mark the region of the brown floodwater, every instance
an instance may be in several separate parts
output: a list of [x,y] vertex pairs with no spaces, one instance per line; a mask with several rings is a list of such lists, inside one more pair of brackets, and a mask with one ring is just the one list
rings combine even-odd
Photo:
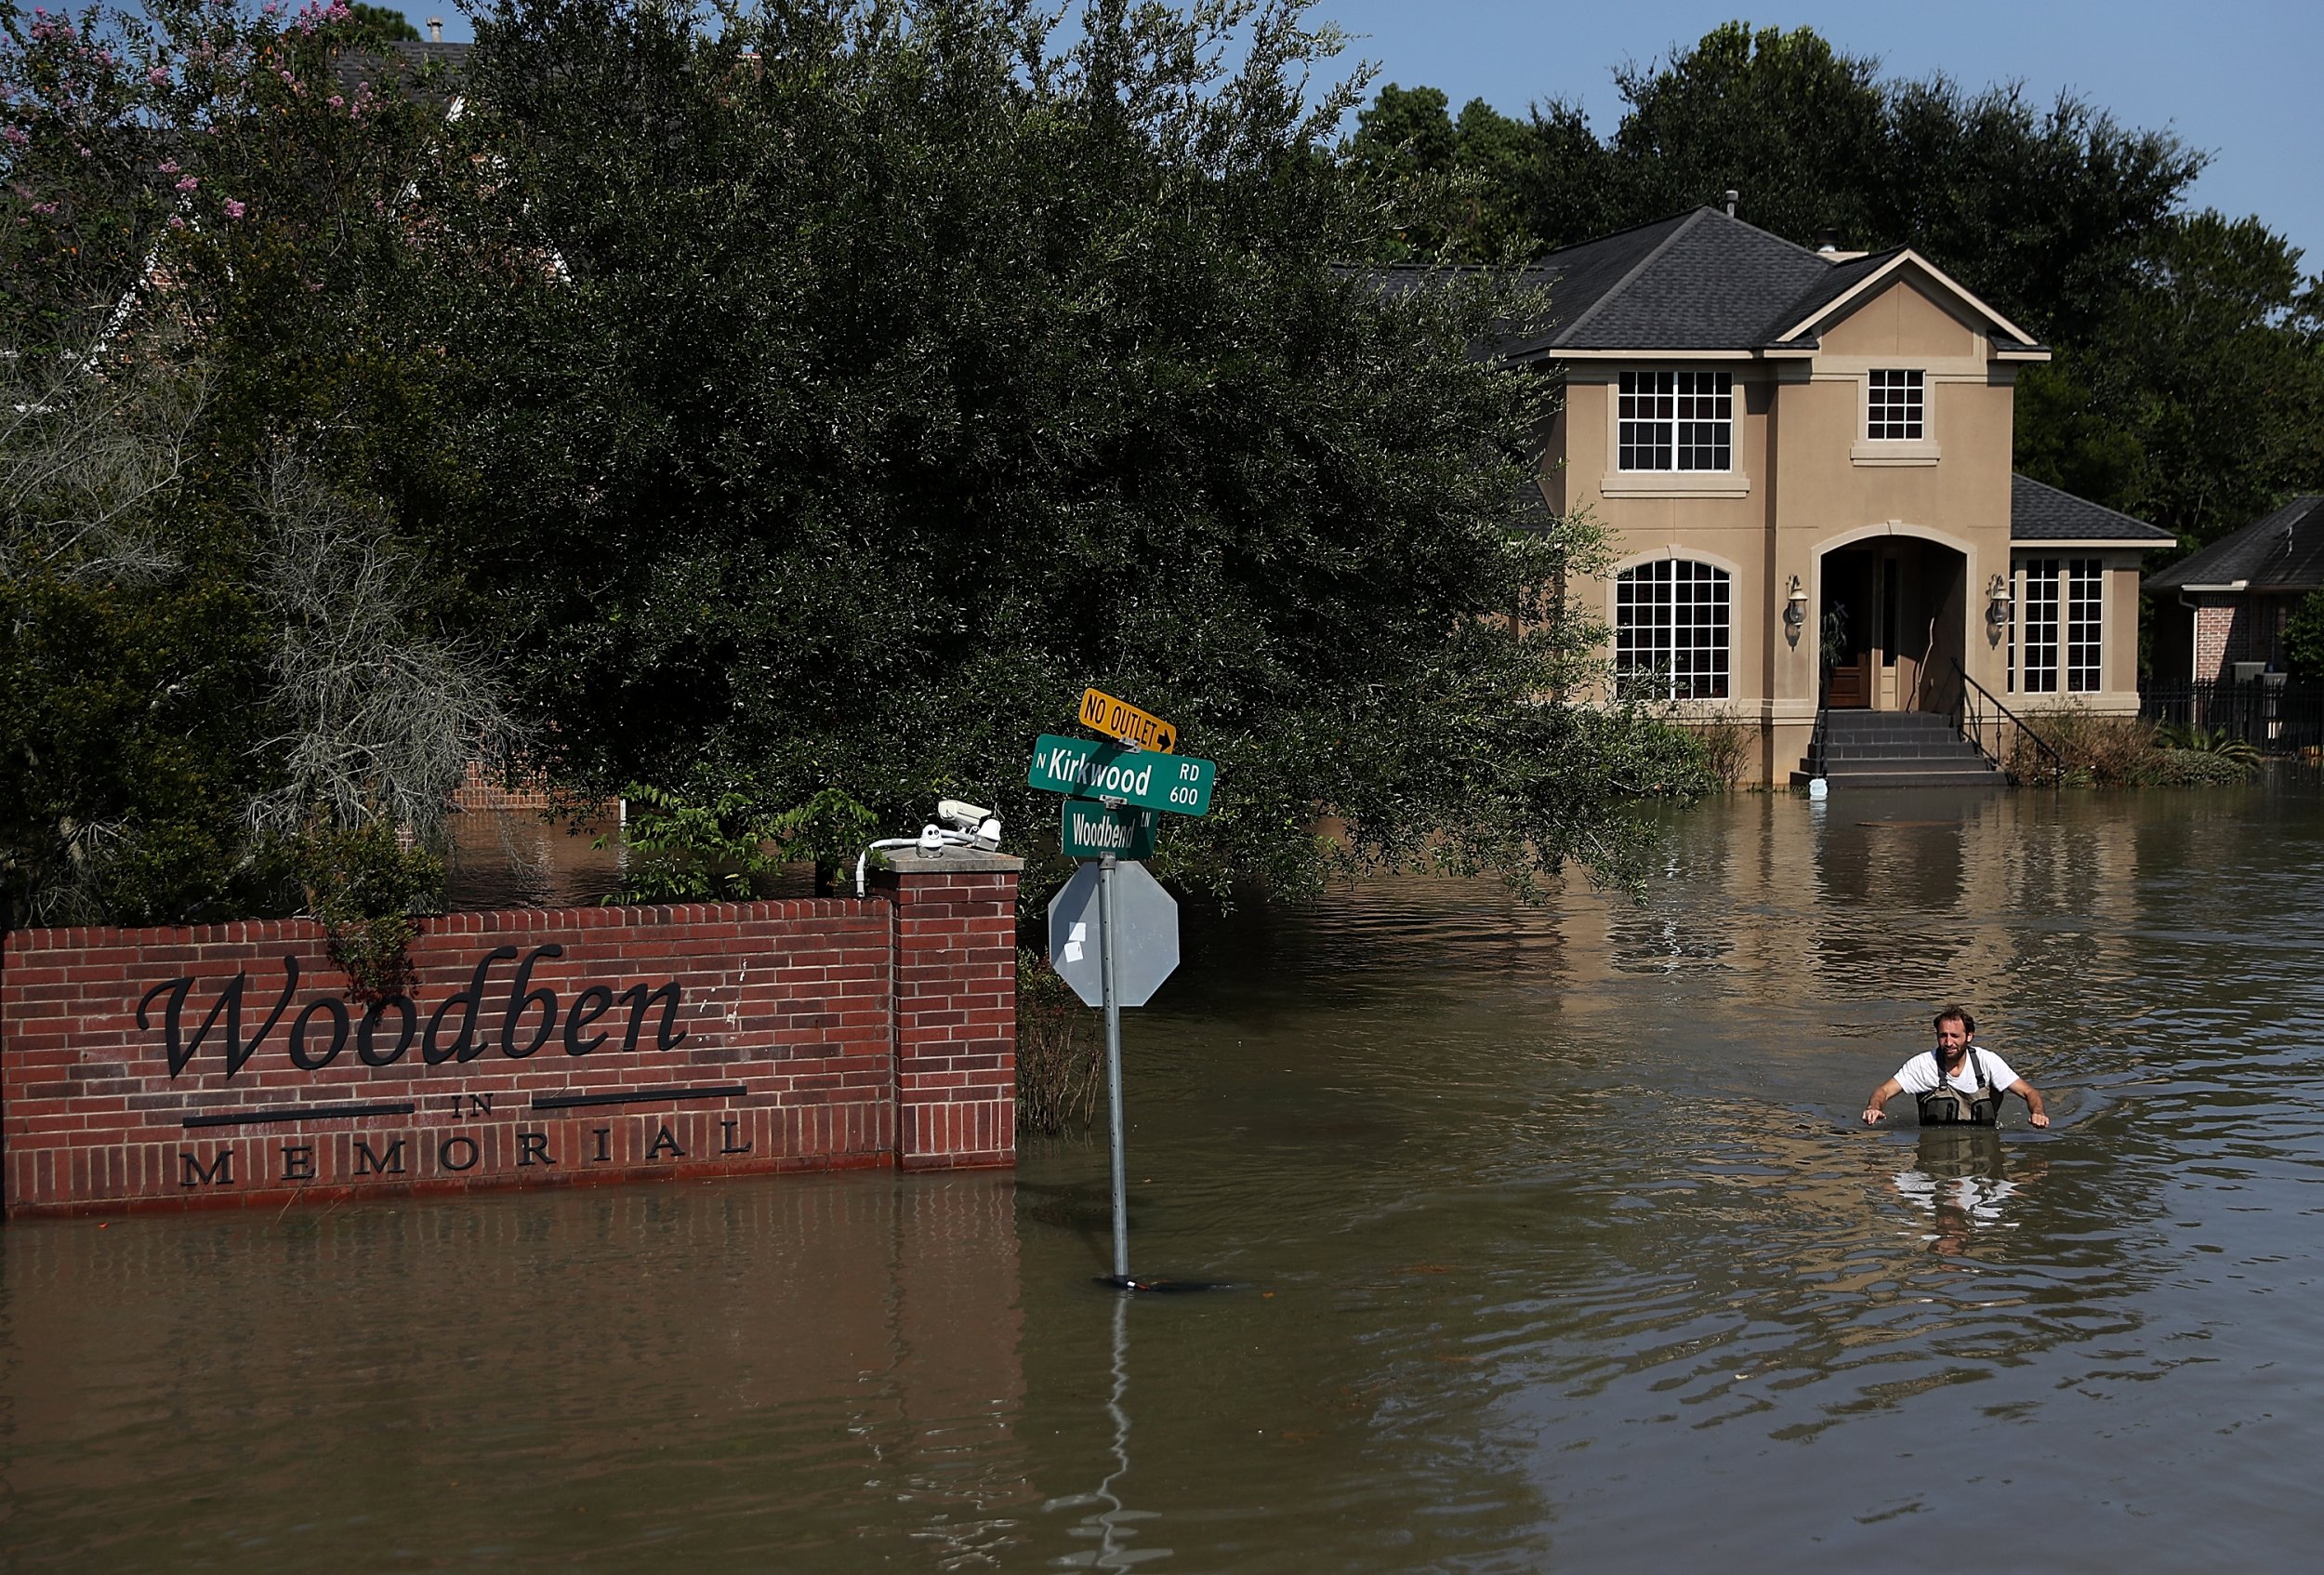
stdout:
[[[1739,797],[1678,818],[1644,906],[1580,892],[1528,911],[1486,883],[1370,883],[1309,907],[1189,916],[1185,969],[1127,1029],[1133,1268],[1230,1288],[1124,1300],[1092,1283],[1107,1258],[1104,1152],[1086,1140],[1037,1145],[1014,1175],[799,1178],[297,1211],[11,1224],[0,1232],[0,1565],[20,1569],[964,1569],[1407,1570],[2274,1569],[2306,1564],[2321,1521],[2308,1477],[2324,1443],[2324,802],[2309,777],[2236,792]],[[1980,1013],[1982,1037],[2049,1092],[2056,1126],[1975,1142],[1857,1124],[1862,1097],[1923,1041],[1934,1004],[1958,997]]]

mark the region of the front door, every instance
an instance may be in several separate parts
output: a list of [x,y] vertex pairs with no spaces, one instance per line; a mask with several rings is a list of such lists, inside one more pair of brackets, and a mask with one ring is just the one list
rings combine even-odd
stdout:
[[1877,662],[1875,652],[1874,551],[1867,547],[1831,552],[1824,558],[1819,630],[1819,659],[1822,667],[1824,705],[1833,708],[1864,708],[1873,704]]

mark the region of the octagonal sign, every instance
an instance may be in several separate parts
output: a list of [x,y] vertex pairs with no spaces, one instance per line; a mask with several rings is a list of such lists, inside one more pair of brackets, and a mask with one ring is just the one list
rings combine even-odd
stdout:
[[[1115,930],[1111,939],[1116,954],[1116,1000],[1121,1007],[1142,1006],[1178,966],[1180,959],[1177,904],[1165,889],[1138,863],[1119,863],[1115,868]],[[1103,987],[1099,940],[1101,865],[1088,861],[1052,900],[1049,909],[1050,961],[1088,1006],[1103,1006]]]

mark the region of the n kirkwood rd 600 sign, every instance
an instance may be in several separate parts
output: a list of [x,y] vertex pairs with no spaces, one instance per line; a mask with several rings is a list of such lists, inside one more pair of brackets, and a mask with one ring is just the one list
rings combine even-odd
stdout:
[[1193,816],[1207,814],[1216,774],[1215,763],[1202,759],[1129,749],[1116,744],[1043,734],[1037,740],[1026,781],[1034,788],[1090,799],[1119,799],[1128,803]]

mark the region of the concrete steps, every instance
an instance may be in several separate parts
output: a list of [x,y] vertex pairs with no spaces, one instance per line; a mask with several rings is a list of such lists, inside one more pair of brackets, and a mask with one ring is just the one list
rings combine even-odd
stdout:
[[[1825,778],[1830,787],[1883,788],[1908,787],[1984,788],[2006,785],[2006,776],[1989,765],[1976,748],[1956,732],[1948,717],[1936,712],[1837,710],[1826,713]],[[1804,786],[1812,779],[1811,761],[1804,758],[1791,775],[1792,786]]]

